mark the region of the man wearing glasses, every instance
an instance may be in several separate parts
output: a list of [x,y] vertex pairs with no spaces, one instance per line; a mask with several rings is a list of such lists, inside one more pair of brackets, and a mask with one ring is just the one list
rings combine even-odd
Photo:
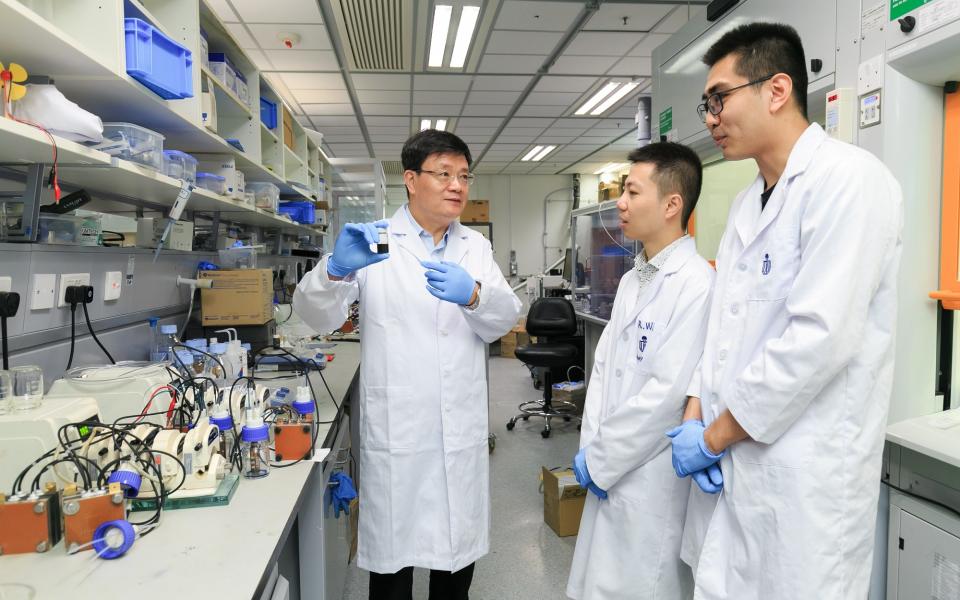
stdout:
[[866,151],[828,138],[820,126],[806,120],[807,72],[802,42],[793,27],[756,22],[728,31],[702,58],[710,68],[699,113],[726,160],[755,159],[760,175],[733,203],[717,257],[717,275],[704,350],[681,427],[671,432],[674,469],[683,477],[720,464],[724,487],[718,499],[692,485],[681,556],[694,569],[697,599],[867,598],[879,491],[881,454],[893,372],[897,274],[901,252],[902,202],[900,187],[886,167]]
[[[345,225],[331,253],[299,283],[292,304],[303,320],[319,331],[331,331],[344,323],[349,305],[360,299],[362,357],[358,404],[360,511],[357,566],[370,571],[370,600],[412,599],[413,567],[430,569],[430,599],[467,600],[475,561],[489,551],[488,421],[486,367],[486,344],[506,334],[517,322],[521,306],[495,262],[489,241],[457,221],[465,207],[474,177],[469,171],[471,153],[463,140],[448,132],[425,130],[407,140],[401,154],[409,202],[388,221]],[[389,253],[374,253],[381,230],[388,230]]]

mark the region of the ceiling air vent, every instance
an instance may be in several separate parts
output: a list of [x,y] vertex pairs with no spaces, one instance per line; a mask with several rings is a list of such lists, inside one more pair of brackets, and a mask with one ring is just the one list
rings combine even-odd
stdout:
[[384,171],[386,175],[402,175],[404,171],[402,165],[401,161],[382,161],[382,166]]
[[412,11],[412,0],[334,0],[333,5],[339,35],[352,71],[409,71],[411,65]]

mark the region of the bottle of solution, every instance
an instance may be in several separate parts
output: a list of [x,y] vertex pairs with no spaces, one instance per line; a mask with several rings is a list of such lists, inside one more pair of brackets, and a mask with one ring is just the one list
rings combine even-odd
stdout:
[[271,455],[269,435],[269,429],[262,419],[261,409],[259,401],[256,397],[256,391],[251,387],[247,392],[247,403],[245,409],[245,420],[241,434],[242,475],[246,478],[251,479],[263,478],[269,475]]
[[159,319],[158,317],[150,317],[148,320],[150,328],[150,341],[149,360],[152,362],[163,362],[165,359],[165,355],[161,348],[160,342]]
[[389,234],[386,228],[378,228],[378,235],[379,237],[377,247],[377,254],[385,254],[389,252]]
[[179,342],[177,335],[177,326],[173,324],[160,325],[160,347],[159,351],[163,353],[163,360],[170,362],[176,366],[176,361],[174,356],[174,352]]

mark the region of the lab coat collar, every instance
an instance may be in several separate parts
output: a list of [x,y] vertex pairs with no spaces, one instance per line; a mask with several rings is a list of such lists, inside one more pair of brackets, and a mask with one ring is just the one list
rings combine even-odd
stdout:
[[786,192],[790,188],[791,180],[805,171],[815,157],[818,150],[827,136],[818,123],[812,123],[798,139],[790,153],[786,166],[765,208],[761,208],[759,197],[764,190],[765,180],[759,175],[750,188],[739,210],[735,223],[738,234],[744,247],[748,245],[761,234],[763,230],[773,222],[786,201]]
[[[427,261],[431,260],[419,236],[419,232],[415,230],[411,222],[411,217],[406,214],[406,205],[396,211],[390,221],[390,235],[392,239],[406,250],[410,252],[421,261]],[[444,260],[451,262],[460,263],[467,250],[467,229],[456,221],[451,224],[447,234],[447,244],[444,254]]]
[[[640,297],[627,314],[628,318],[621,323],[623,330],[633,325],[638,315],[657,295],[662,284],[666,277],[671,276],[677,272],[693,257],[697,255],[695,240],[691,237],[684,238],[671,254],[650,283],[641,293]],[[639,273],[631,268],[630,276],[639,278]]]

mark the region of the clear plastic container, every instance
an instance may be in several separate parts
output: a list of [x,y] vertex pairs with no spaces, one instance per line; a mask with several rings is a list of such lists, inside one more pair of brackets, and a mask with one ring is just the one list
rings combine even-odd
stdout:
[[244,104],[249,106],[249,94],[247,81],[243,74],[238,69],[236,72],[236,93],[239,98]]
[[246,268],[253,269],[257,268],[257,250],[263,246],[235,246],[230,248],[218,250],[221,268],[238,269],[242,269]]
[[176,362],[174,354],[179,343],[177,336],[177,326],[174,324],[159,325],[160,337],[159,349],[163,356],[163,360],[168,360],[176,366]]
[[209,53],[210,69],[217,78],[221,80],[225,87],[232,90],[236,90],[236,71],[229,59],[222,53]]
[[252,191],[255,195],[255,206],[267,210],[274,212],[278,212],[280,191],[277,186],[271,183],[261,182],[248,182],[246,185],[246,191]]
[[233,198],[241,201],[244,197],[245,191],[245,176],[243,172],[239,170],[235,170],[235,183],[233,193]]
[[104,142],[99,144],[96,148],[112,156],[139,163],[159,171],[163,170],[163,145],[165,137],[156,132],[134,124],[113,122],[114,123],[103,123],[103,132]]
[[204,172],[197,172],[197,185],[202,188],[206,189],[218,194],[226,195],[228,188],[225,178],[221,176]]
[[45,213],[41,213],[38,222],[38,242],[49,244],[79,245],[86,246],[99,246],[101,238],[100,218],[96,215],[84,216]]
[[198,161],[192,156],[178,150],[163,150],[164,162],[164,173],[168,176],[175,178],[184,180],[192,184],[196,184],[197,167]]
[[250,207],[256,207],[255,197],[255,193],[246,189],[243,194],[242,203]]
[[200,31],[200,45],[201,65],[209,69],[210,68],[209,51],[209,43],[206,32],[201,26]]

